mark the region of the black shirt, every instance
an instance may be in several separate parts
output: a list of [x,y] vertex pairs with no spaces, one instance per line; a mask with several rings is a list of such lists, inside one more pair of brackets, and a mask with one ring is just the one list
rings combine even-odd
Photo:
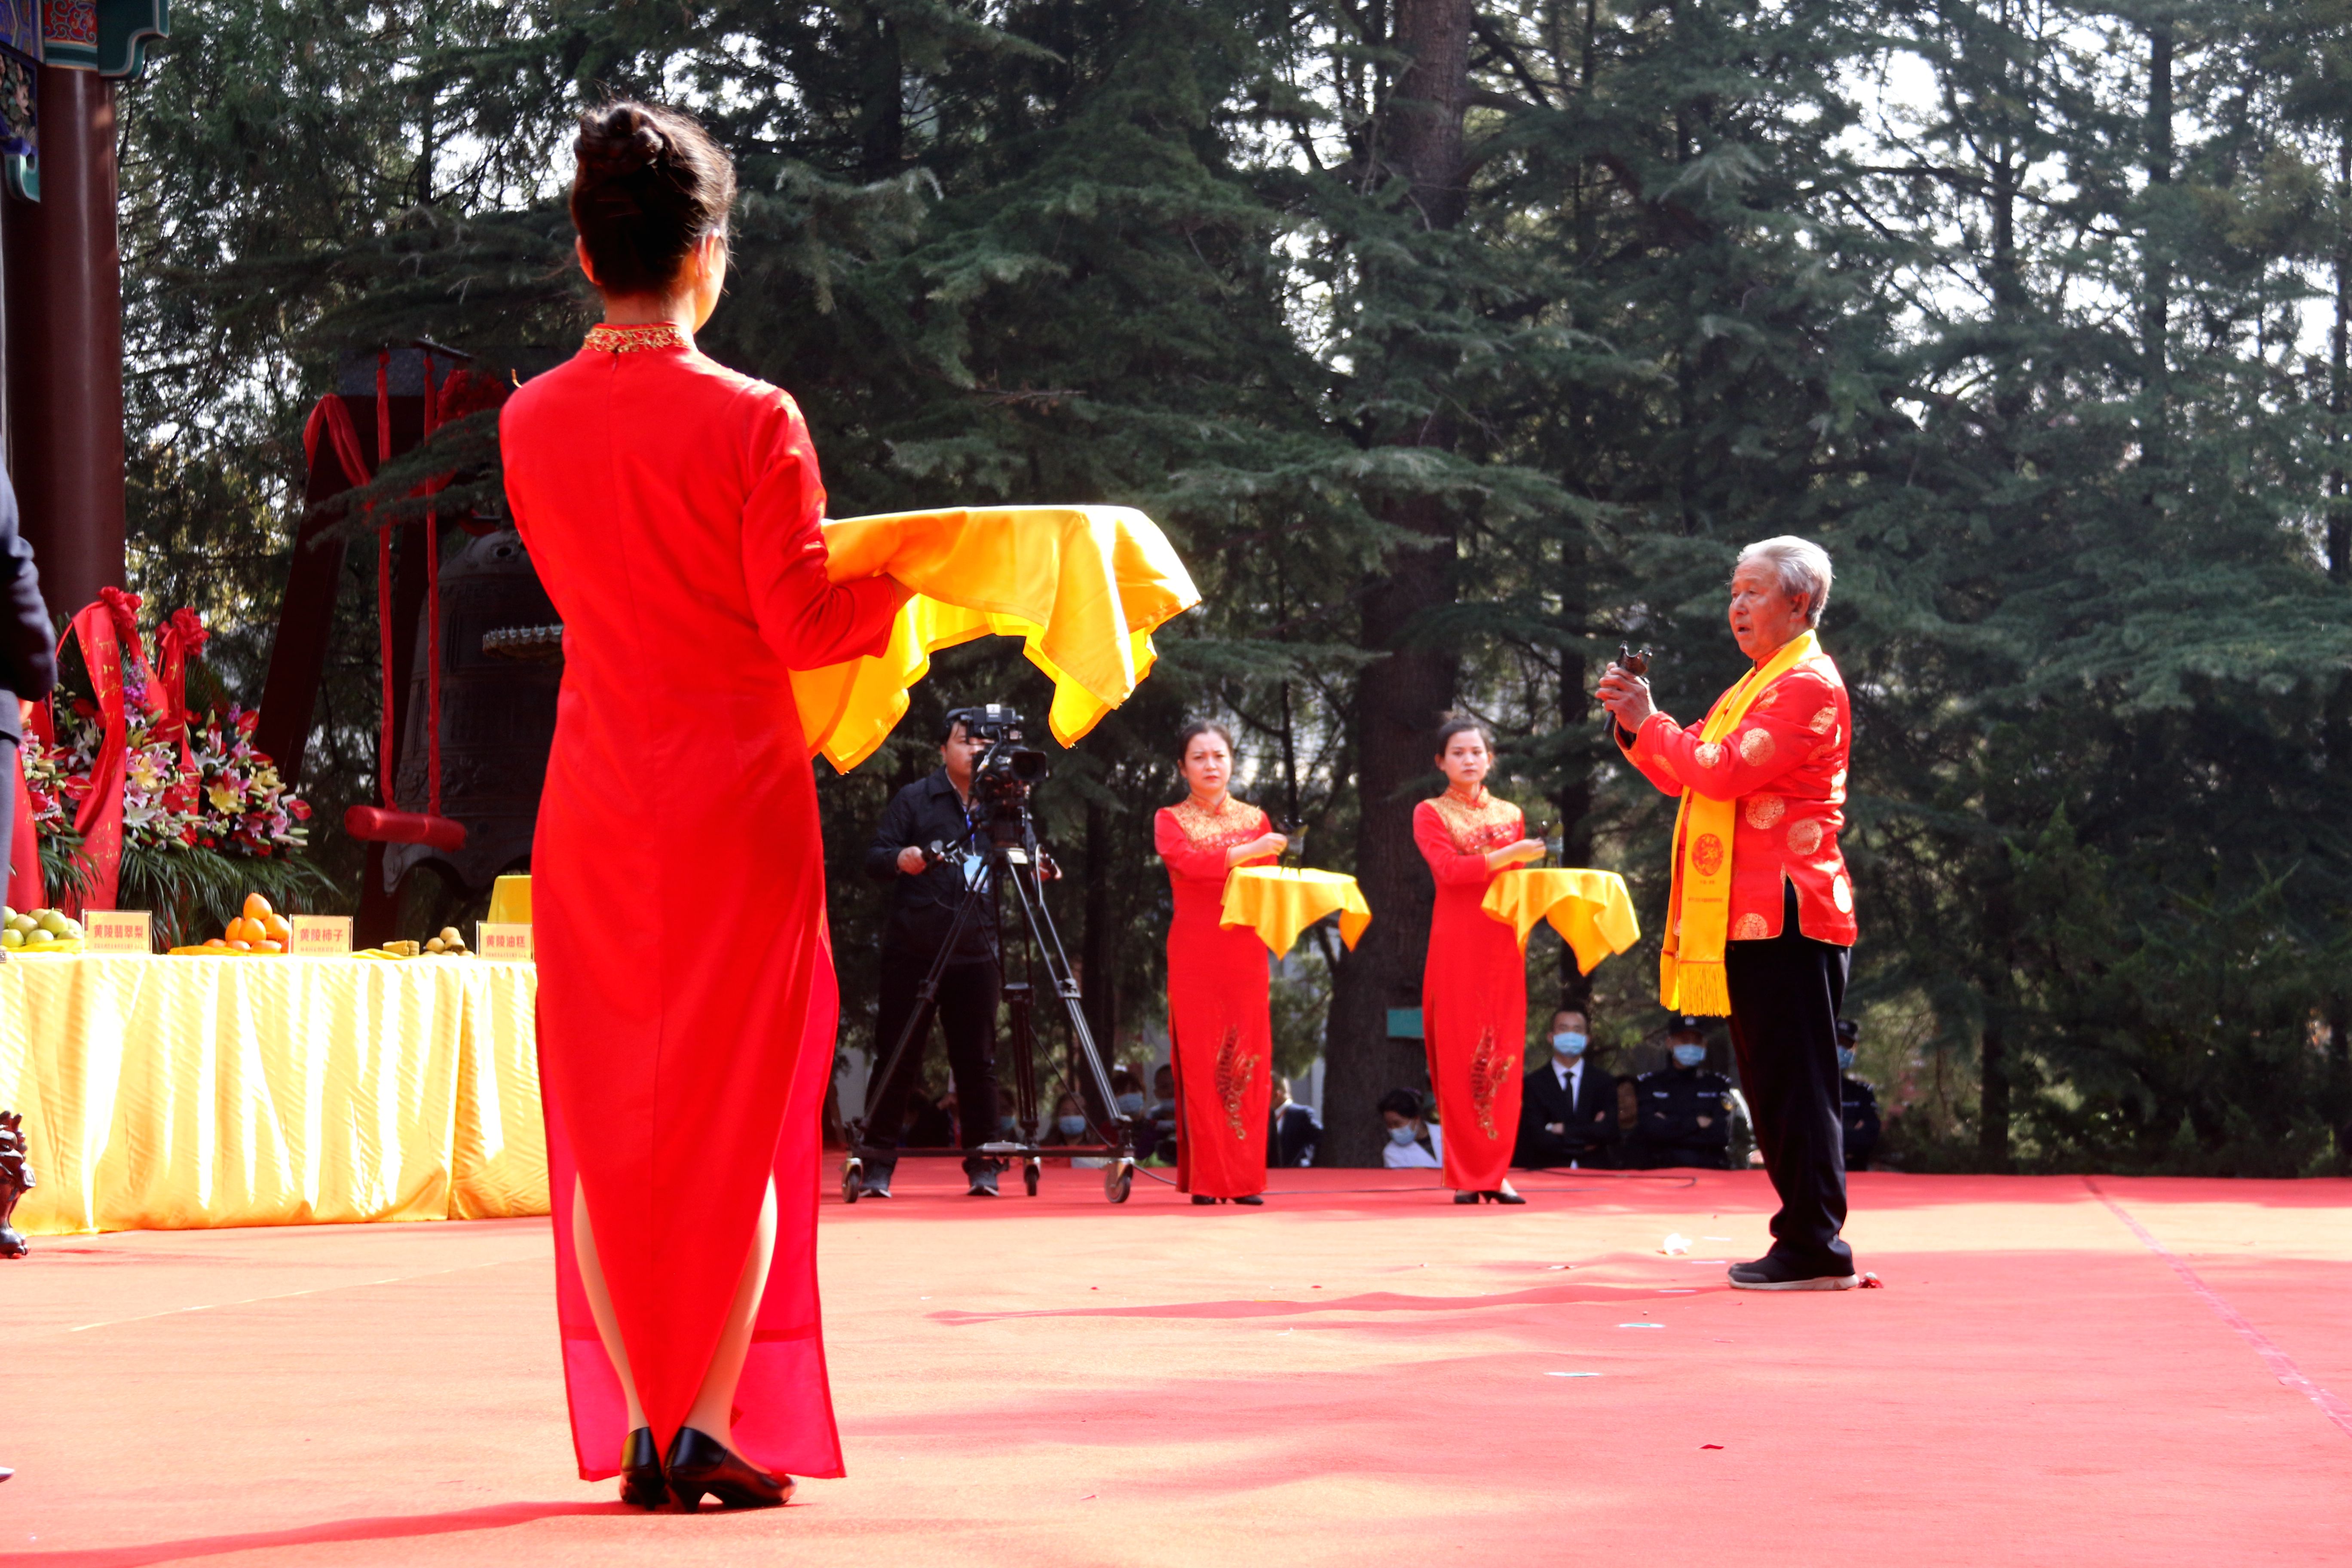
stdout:
[[[887,807],[865,861],[867,877],[886,884],[887,918],[881,946],[884,955],[930,961],[946,942],[966,887],[961,858],[946,859],[914,876],[901,873],[895,863],[900,851],[907,847],[966,846],[970,832],[961,801],[943,768],[900,791]],[[950,963],[992,963],[997,955],[996,915],[992,901],[983,901],[976,919],[967,921]]]
[[[1636,1081],[1640,1134],[1651,1145],[1664,1147],[1725,1147],[1728,1145],[1731,1122],[1731,1083],[1722,1075],[1702,1068],[1684,1068],[1676,1066],[1641,1075]],[[1704,1115],[1710,1124],[1701,1128],[1697,1120]]]
[[[31,548],[18,532],[18,508],[5,474],[0,474],[0,696],[37,700],[48,695],[57,681],[53,631],[40,591]],[[0,700],[0,738],[14,740],[20,738],[20,710],[18,702]]]

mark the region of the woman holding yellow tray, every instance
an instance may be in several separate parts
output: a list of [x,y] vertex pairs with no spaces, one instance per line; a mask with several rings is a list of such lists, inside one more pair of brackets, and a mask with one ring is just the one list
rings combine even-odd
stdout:
[[1506,868],[1541,858],[1543,843],[1526,837],[1521,810],[1488,793],[1484,783],[1493,763],[1490,738],[1475,721],[1454,718],[1439,729],[1437,764],[1449,781],[1444,794],[1416,805],[1413,821],[1416,844],[1430,866],[1437,889],[1422,995],[1425,1045],[1442,1125],[1444,1179],[1461,1204],[1524,1202],[1506,1180],[1517,1129],[1527,1016],[1524,961],[1515,928],[1486,914],[1480,906],[1495,877]]
[[1272,1055],[1267,947],[1248,927],[1223,928],[1220,914],[1227,876],[1236,867],[1270,862],[1286,846],[1262,809],[1234,799],[1228,789],[1233,765],[1233,738],[1222,725],[1202,721],[1188,728],[1179,742],[1188,799],[1156,814],[1155,846],[1169,872],[1175,907],[1168,939],[1168,985],[1177,1106],[1178,1184],[1198,1205],[1261,1205],[1266,1179]]

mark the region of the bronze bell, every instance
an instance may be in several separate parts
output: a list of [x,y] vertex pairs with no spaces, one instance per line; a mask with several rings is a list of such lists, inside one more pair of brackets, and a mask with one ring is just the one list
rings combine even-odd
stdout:
[[[432,863],[470,897],[486,893],[500,873],[528,868],[539,802],[555,728],[561,658],[518,657],[512,632],[552,626],[558,618],[517,532],[504,529],[472,540],[440,565],[442,811],[467,828],[466,843],[455,852],[411,843],[386,846],[383,876],[387,891],[420,865]],[[428,797],[426,725],[429,605],[420,610],[397,777],[397,797],[404,809],[424,810]]]

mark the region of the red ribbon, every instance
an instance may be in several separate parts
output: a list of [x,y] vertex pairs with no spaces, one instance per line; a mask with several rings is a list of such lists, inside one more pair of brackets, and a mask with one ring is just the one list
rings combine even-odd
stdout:
[[111,909],[118,895],[123,827],[123,782],[127,765],[128,723],[125,675],[127,668],[146,668],[135,622],[141,598],[109,586],[100,590],[100,597],[74,616],[58,645],[60,657],[68,641],[79,637],[97,698],[102,726],[100,744],[92,767],[89,791],[76,812],[75,827],[85,839],[79,858],[85,873],[85,892],[73,901],[84,909]]

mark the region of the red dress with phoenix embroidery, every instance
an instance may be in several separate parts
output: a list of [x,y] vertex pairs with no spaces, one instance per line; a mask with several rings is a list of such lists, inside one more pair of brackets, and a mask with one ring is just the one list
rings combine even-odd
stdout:
[[[824,496],[807,428],[788,395],[704,359],[674,327],[594,330],[580,354],[516,391],[500,418],[505,484],[517,525],[563,625],[566,660],[533,850],[539,1049],[548,1135],[562,1359],[580,1475],[615,1475],[626,1423],[619,1380],[599,1341],[576,1265],[570,1222],[576,1170],[641,1400],[660,1449],[689,1410],[737,1289],[768,1181],[778,1194],[776,1247],[737,1397],[733,1438],[742,1456],[771,1470],[821,1478],[843,1473],[821,1342],[814,1249],[821,1106],[832,1060],[836,1006],[814,777],[787,671],[880,652],[901,594],[886,579],[831,584],[819,523]],[[629,912],[688,910],[698,922],[694,942],[630,942]]]
[[1423,990],[1424,1043],[1442,1126],[1444,1183],[1459,1191],[1495,1191],[1504,1185],[1519,1121],[1527,1011],[1524,958],[1513,927],[1486,914],[1480,906],[1495,875],[1485,863],[1485,854],[1525,837],[1520,808],[1484,792],[1475,806],[1448,795],[1418,804],[1413,820],[1416,843],[1433,873],[1436,893]]
[[[1224,1199],[1261,1193],[1266,1185],[1272,1044],[1269,1008],[1269,956],[1265,944],[1253,929],[1219,925],[1230,848],[1272,831],[1265,811],[1229,797],[1223,812],[1209,814],[1188,801],[1160,810],[1155,818],[1155,846],[1170,874],[1174,909],[1167,942],[1170,1020],[1178,1106],[1179,1190]],[[1270,864],[1265,857],[1242,864]]]

